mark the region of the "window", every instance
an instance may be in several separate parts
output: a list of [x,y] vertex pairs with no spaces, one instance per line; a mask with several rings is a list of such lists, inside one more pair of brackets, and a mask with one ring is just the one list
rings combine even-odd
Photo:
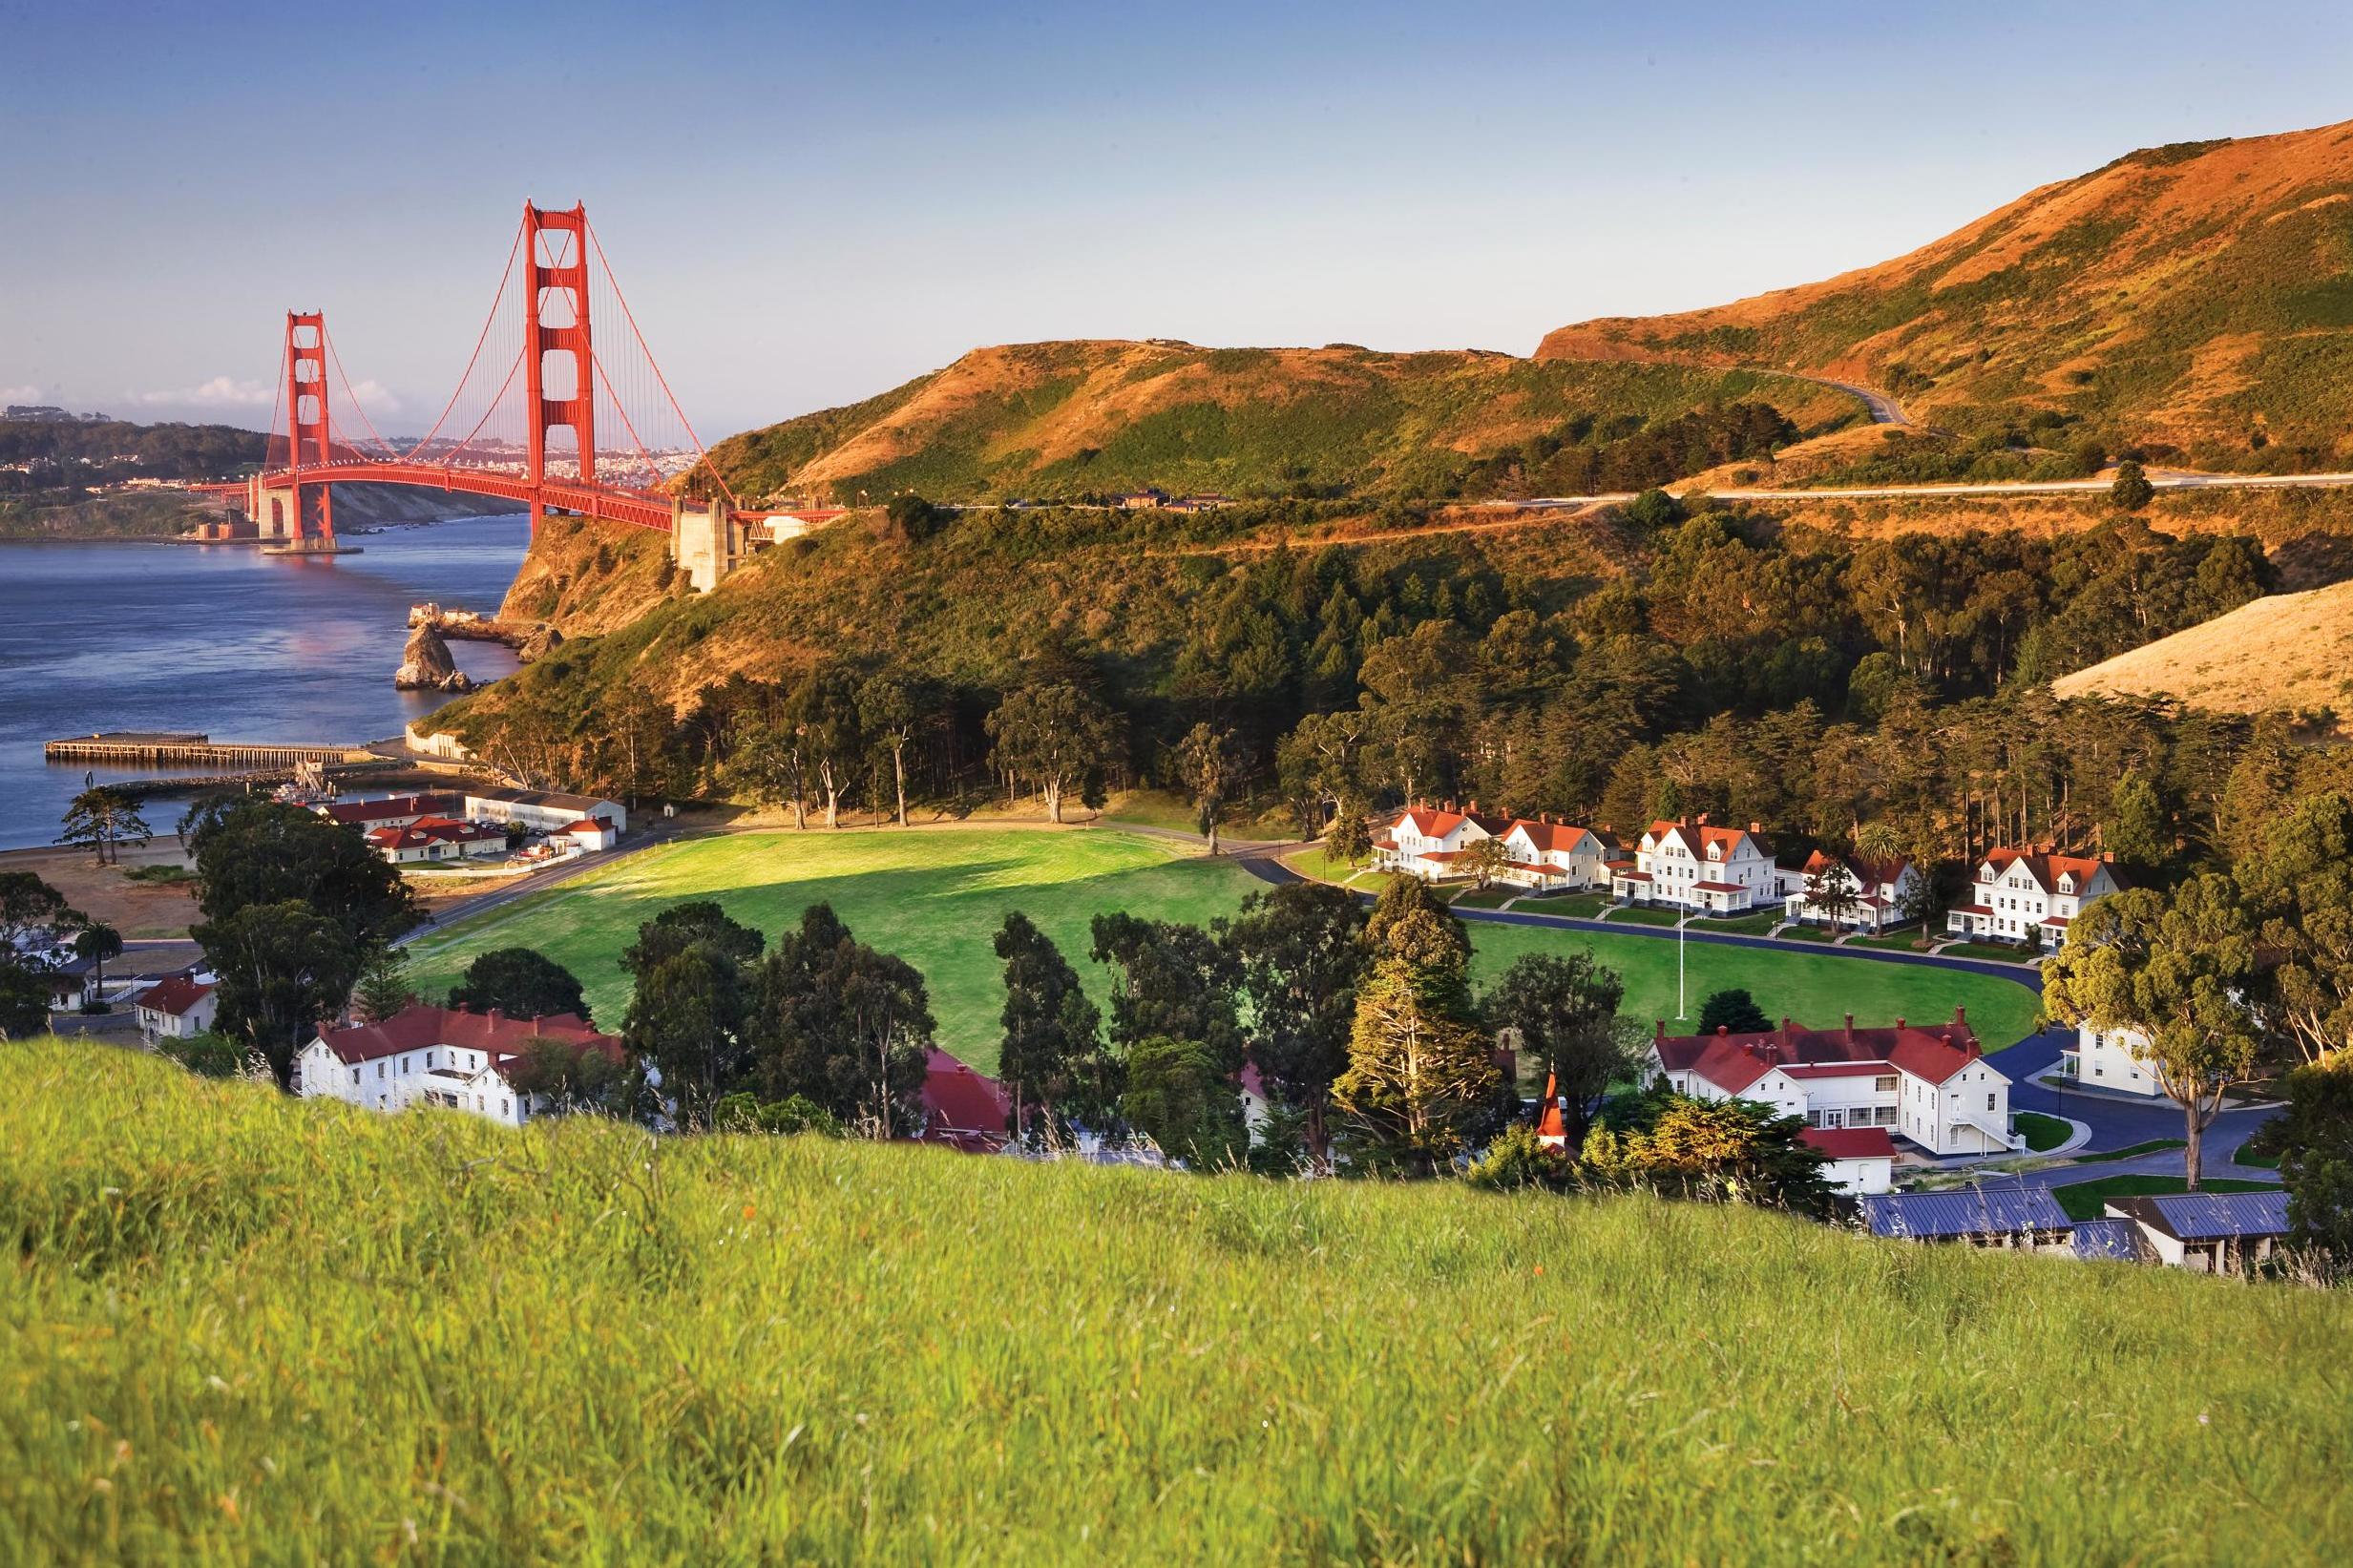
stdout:
[[1995,1109],[1996,1099],[1996,1093],[1988,1091],[1985,1098],[1986,1101],[1985,1108],[1989,1113]]
[[1895,1092],[1899,1086],[1898,1077],[1891,1075],[1876,1077],[1874,1080],[1874,1091],[1880,1093]]
[[377,1077],[380,1081],[385,1077],[385,1064],[381,1059],[376,1063],[377,1069]]
[[356,1086],[361,1081],[361,1071],[359,1067],[355,1066],[350,1069],[351,1075],[351,1081]]

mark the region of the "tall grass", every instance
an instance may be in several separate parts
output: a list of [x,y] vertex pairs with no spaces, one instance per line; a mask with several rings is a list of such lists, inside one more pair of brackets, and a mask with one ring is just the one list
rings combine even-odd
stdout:
[[1370,1184],[1291,1184],[1061,1167],[800,1139],[654,1140],[617,1124],[552,1124],[515,1135],[438,1112],[390,1119],[187,1078],[154,1058],[52,1042],[2,1047],[0,1202],[18,1252],[0,1313],[0,1557],[7,1560],[1172,1561],[2174,1562],[2321,1560],[2347,1538],[2347,1299],[2141,1269],[1874,1243],[1761,1213]]

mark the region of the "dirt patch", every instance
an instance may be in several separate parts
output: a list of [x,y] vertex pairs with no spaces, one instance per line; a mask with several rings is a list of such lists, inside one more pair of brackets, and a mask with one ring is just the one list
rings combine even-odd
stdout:
[[183,937],[197,915],[192,883],[160,883],[135,879],[127,873],[142,868],[186,868],[187,862],[175,836],[165,834],[143,848],[122,847],[118,866],[97,867],[87,850],[57,847],[0,851],[0,869],[32,871],[61,893],[76,910],[115,928],[127,941]]

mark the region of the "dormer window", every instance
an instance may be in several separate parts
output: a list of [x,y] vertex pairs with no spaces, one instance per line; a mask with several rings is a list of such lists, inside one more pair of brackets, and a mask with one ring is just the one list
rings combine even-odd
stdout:
[[1720,846],[1712,845],[1709,848],[1709,860],[1713,861],[1720,861],[1722,852]]
[[1995,880],[1995,872],[1991,865],[1981,868],[1981,881],[1990,884]]
[[2064,894],[2070,894],[2074,891],[2075,884],[2071,873],[2066,873],[2059,878],[2058,890]]

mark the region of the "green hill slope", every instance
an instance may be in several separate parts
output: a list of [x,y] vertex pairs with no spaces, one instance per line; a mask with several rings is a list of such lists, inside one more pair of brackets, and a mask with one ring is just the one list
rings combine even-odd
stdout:
[[1915,253],[1833,279],[1709,309],[1661,317],[1604,319],[1561,328],[1543,341],[1538,360],[1769,365],[1872,383],[1896,393],[1912,418],[1974,432],[2024,428],[2050,445],[2054,429],[2116,446],[2133,442],[2210,467],[2299,470],[2353,462],[2353,121],[2272,136],[2173,145],[2135,152],[2087,175],[2043,187]]
[[[730,438],[713,450],[713,462],[738,493],[880,501],[902,490],[954,501],[1036,496],[1061,498],[1145,488],[1266,496],[1304,492],[1427,496],[1508,492],[1511,475],[1497,472],[1531,443],[1608,446],[1698,411],[1745,401],[1770,404],[1808,435],[1861,417],[1850,396],[1793,379],[1655,365],[1541,365],[1508,355],[1478,352],[1379,353],[1356,347],[1208,349],[1171,342],[1068,341],[978,348],[942,369],[856,405],[811,414]],[[1661,478],[1687,471],[1682,441]]]
[[662,1140],[609,1123],[503,1132],[456,1115],[383,1118],[186,1079],[165,1063],[99,1046],[0,1045],[15,1093],[0,1108],[0,1208],[16,1233],[0,1329],[0,1553],[7,1560],[955,1561],[2300,1562],[2344,1535],[2346,1298],[2112,1266],[1878,1244],[1763,1214],[1377,1185],[1194,1179],[796,1140]]

